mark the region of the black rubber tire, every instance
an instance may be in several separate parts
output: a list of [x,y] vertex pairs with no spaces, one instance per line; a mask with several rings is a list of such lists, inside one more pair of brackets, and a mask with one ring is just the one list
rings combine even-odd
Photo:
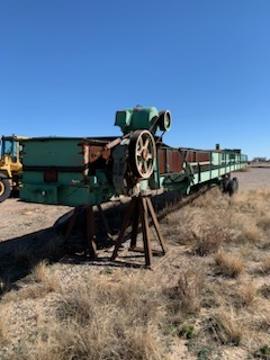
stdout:
[[10,197],[12,189],[11,184],[9,179],[0,177],[0,184],[1,182],[0,190],[1,190],[3,186],[3,192],[4,193],[0,194],[0,203],[4,201],[8,198]]
[[228,187],[231,180],[232,179],[226,178],[225,177],[221,183],[221,189],[223,193],[228,193]]
[[233,196],[234,194],[238,192],[239,187],[239,183],[237,178],[235,176],[234,178],[229,180],[226,187],[226,193],[230,194],[229,195],[229,196]]

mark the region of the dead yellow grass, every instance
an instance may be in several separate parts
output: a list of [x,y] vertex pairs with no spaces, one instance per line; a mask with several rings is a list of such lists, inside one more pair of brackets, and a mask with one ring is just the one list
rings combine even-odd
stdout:
[[255,302],[257,295],[257,289],[254,283],[255,282],[248,281],[250,282],[243,282],[243,283],[239,285],[238,289],[237,294],[240,300],[240,304],[243,306],[249,306]]
[[270,229],[270,217],[269,215],[265,215],[263,216],[259,219],[257,223],[258,227],[262,228],[265,231],[269,231]]
[[61,286],[60,281],[58,277],[55,273],[56,272],[52,272],[48,265],[47,261],[43,261],[36,265],[34,269],[32,274],[34,281],[35,281],[43,287],[48,292],[55,291],[59,290],[60,292]]
[[63,291],[56,309],[55,325],[45,323],[46,340],[39,339],[32,355],[33,360],[38,355],[38,359],[105,359],[167,359],[166,348],[161,329],[161,324],[165,322],[164,313],[164,305],[161,300],[161,294],[155,283],[145,282],[141,276],[128,275],[120,282],[108,282],[105,277],[96,278],[92,275],[78,288],[71,291]]
[[[270,260],[265,255],[269,240],[268,215],[270,211],[270,192],[262,191],[239,194],[234,198],[225,197],[216,190],[207,194],[188,206],[168,216],[162,223],[162,230],[169,241],[173,257],[154,272],[126,269],[102,268],[91,266],[84,271],[86,265],[57,265],[57,273],[55,267],[43,262],[37,265],[29,278],[17,292],[13,290],[3,295],[1,305],[11,299],[15,309],[23,305],[38,303],[38,320],[31,340],[22,340],[14,351],[20,354],[21,359],[39,360],[74,359],[92,359],[109,360],[144,359],[148,360],[190,358],[208,359],[231,358],[239,358],[238,350],[246,351],[251,357],[270,342],[270,310],[268,302],[270,295],[268,280],[264,275],[270,273]],[[175,354],[173,344],[187,351],[187,356],[182,352]],[[8,317],[3,328],[4,336],[9,325]],[[266,282],[265,286],[258,286],[257,281]],[[64,282],[59,285],[58,272]],[[224,349],[229,352],[224,358]],[[74,272],[69,280],[69,273]]]
[[256,308],[253,309],[252,316],[249,317],[250,325],[251,328],[258,333],[259,332],[264,332],[268,334],[269,334],[270,328],[270,309],[269,300],[267,299],[262,298],[256,307]]
[[189,206],[181,209],[181,212],[170,214],[164,222],[165,226],[165,234],[173,242],[183,244],[193,244],[195,252],[204,256],[216,251],[222,244],[232,242],[245,244],[250,243],[254,245],[260,245],[268,242],[270,225],[269,216],[270,207],[267,202],[269,199],[269,192],[260,190],[237,194],[234,198],[230,198],[223,195],[217,190],[213,190],[197,200]]
[[243,271],[245,267],[244,264],[243,260],[239,257],[231,254],[232,253],[227,253],[222,250],[220,250],[214,257],[218,272],[224,276],[228,276],[234,278],[238,277]]
[[44,261],[36,265],[32,272],[32,274],[30,277],[31,281],[29,286],[23,286],[19,291],[13,290],[7,293],[3,298],[3,303],[11,302],[11,301],[15,302],[19,300],[33,299],[37,299],[46,296],[48,293],[57,291],[61,293],[61,286],[60,281],[57,275],[49,268],[48,264]]
[[245,167],[241,169],[240,168],[239,172],[249,172],[250,171],[250,167]]
[[3,318],[0,318],[0,345],[2,344],[5,339],[5,334],[4,336],[5,332],[5,326]]
[[199,312],[201,307],[201,294],[204,284],[204,279],[202,271],[198,271],[198,269],[192,268],[188,268],[188,269],[180,273],[176,286],[174,286],[168,289],[167,287],[165,290],[165,294],[169,299],[169,306],[173,313],[177,314],[181,313],[182,315],[187,314],[195,314]]
[[269,299],[270,299],[270,285],[266,284],[264,284],[259,288],[258,292],[259,290],[259,292],[264,298]]
[[241,232],[238,237],[238,241],[241,242],[249,242],[254,244],[259,243],[262,237],[262,234],[260,230],[256,224],[255,223],[245,224],[245,221],[243,224],[243,228]]
[[224,345],[239,345],[244,334],[244,326],[241,320],[237,316],[233,309],[221,308],[208,319],[208,328],[214,339]]
[[207,224],[203,227],[201,227],[200,231],[196,233],[194,231],[194,238],[193,253],[201,256],[205,256],[215,252],[219,249],[221,245],[229,241],[229,236],[227,231],[223,227],[218,225],[214,223],[215,224]]
[[117,323],[115,327],[110,326],[105,329],[108,322],[102,327],[95,322],[92,326],[82,327],[73,322],[66,327],[61,327],[57,324],[50,332],[49,343],[39,342],[29,358],[33,360],[37,358],[41,360],[55,360],[78,359],[105,359],[132,359],[137,360],[146,359],[157,360],[168,359],[168,357],[162,348],[160,343],[156,339],[156,329],[149,326],[143,326],[133,327],[129,329],[125,329],[125,333],[117,332],[122,330],[117,327]]
[[260,273],[261,271],[261,273],[266,275],[270,273],[270,256],[266,256],[262,261],[258,269]]
[[33,277],[35,281],[40,283],[41,282],[47,281],[48,275],[48,263],[45,261],[41,261],[43,262],[38,263],[34,268],[32,272]]

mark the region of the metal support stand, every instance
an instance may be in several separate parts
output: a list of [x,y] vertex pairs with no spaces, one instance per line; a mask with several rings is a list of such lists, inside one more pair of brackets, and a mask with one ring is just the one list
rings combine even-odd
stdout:
[[93,207],[92,206],[88,206],[86,209],[86,215],[85,213],[86,219],[86,238],[88,246],[89,255],[90,259],[95,259],[97,258],[96,249],[96,238],[95,219],[93,209]]
[[[152,263],[152,255],[165,255],[166,251],[165,243],[161,233],[159,224],[150,197],[142,196],[137,197],[132,198],[125,215],[122,227],[119,234],[111,259],[115,260],[118,254],[119,249],[122,244],[124,240],[125,233],[129,225],[132,224],[131,240],[130,247],[131,251],[143,252],[145,256],[145,267],[151,267]],[[152,251],[151,244],[150,236],[149,215],[154,227],[155,231],[162,250],[163,251]],[[139,225],[140,221],[142,226],[143,244],[143,249],[137,248],[137,240]]]
[[97,207],[98,210],[102,221],[102,223],[106,232],[107,238],[112,239],[113,237],[112,232],[106,217],[102,208],[101,204],[98,204]]
[[[95,218],[95,214],[93,210],[93,206],[79,206],[74,209],[74,212],[70,219],[66,230],[65,237],[66,239],[69,238],[75,225],[77,219],[82,213],[85,217],[85,227],[84,231],[86,239],[85,256],[88,252],[91,260],[95,260],[97,258],[96,247],[96,233]],[[102,221],[107,232],[109,235],[110,231],[109,226],[102,209],[101,205],[99,205],[98,208]]]

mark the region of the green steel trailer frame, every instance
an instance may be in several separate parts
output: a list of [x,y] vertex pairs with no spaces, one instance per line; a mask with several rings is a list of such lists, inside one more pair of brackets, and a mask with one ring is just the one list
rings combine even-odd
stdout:
[[185,148],[173,148],[163,143],[162,135],[171,128],[171,116],[169,111],[159,111],[153,108],[139,108],[117,111],[115,124],[122,129],[122,137],[89,137],[85,138],[65,137],[45,137],[28,139],[23,142],[23,171],[21,199],[25,201],[48,204],[75,206],[86,205],[97,205],[108,201],[114,196],[122,195],[135,196],[142,194],[166,191],[177,191],[182,194],[187,194],[195,187],[211,182],[224,182],[224,188],[235,179],[230,178],[230,173],[240,170],[247,165],[247,156],[241,153],[240,149],[220,150],[218,146],[215,150],[201,150]]

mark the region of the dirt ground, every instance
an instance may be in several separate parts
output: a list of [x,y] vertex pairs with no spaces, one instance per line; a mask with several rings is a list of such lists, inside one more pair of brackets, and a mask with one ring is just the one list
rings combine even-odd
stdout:
[[[0,205],[1,230],[0,237],[0,359],[38,359],[42,360],[71,359],[186,359],[270,359],[270,310],[269,306],[270,288],[270,258],[267,254],[269,247],[270,218],[269,214],[270,184],[270,169],[253,169],[235,174],[240,180],[240,192],[233,200],[215,190],[196,200],[192,204],[165,217],[160,224],[170,252],[163,258],[155,257],[153,272],[108,261],[113,248],[109,246],[99,252],[100,260],[96,262],[86,261],[57,253],[49,259],[50,266],[41,258],[45,251],[55,253],[54,241],[62,244],[61,236],[55,234],[51,227],[59,217],[72,209],[68,207],[27,204],[15,199],[10,199]],[[136,258],[143,264],[142,255],[128,252],[126,247],[119,255],[127,261]],[[13,243],[14,254],[9,253]]]
[[0,241],[10,239],[43,229],[52,226],[58,217],[70,210],[70,208],[61,206],[51,206],[25,203],[17,199],[9,199],[0,205],[0,212],[1,224]]
[[266,167],[264,168],[248,168],[248,172],[242,172],[236,173],[237,178],[238,177],[240,184],[240,189],[241,191],[250,190],[255,190],[259,188],[270,188],[270,167]]

